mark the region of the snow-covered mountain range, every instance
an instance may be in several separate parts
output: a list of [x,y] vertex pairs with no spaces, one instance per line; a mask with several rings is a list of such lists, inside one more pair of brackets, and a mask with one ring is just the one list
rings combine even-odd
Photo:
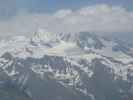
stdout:
[[59,34],[48,32],[45,30],[40,30],[34,33],[34,35],[30,37],[20,36],[11,37],[10,39],[6,40],[1,40],[0,43],[0,95],[2,98],[2,100],[10,100],[10,96],[13,100],[30,100],[132,100],[133,98],[133,49],[127,44],[117,39],[111,39],[95,35],[88,32],[82,32],[73,34],[71,33],[63,33]]

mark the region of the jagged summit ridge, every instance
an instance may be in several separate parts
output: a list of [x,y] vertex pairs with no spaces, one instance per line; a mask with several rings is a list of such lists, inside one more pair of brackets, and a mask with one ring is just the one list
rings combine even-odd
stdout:
[[55,34],[46,30],[47,29],[38,29],[38,31],[34,33],[33,38],[32,36],[32,41],[37,42],[41,42],[41,41],[45,42],[49,42],[53,39]]
[[[41,57],[45,55],[67,56],[69,55],[74,56],[72,55],[81,56],[87,54],[87,52],[89,53],[90,51],[100,55],[108,57],[112,57],[114,59],[126,62],[128,62],[132,61],[131,52],[129,47],[124,45],[121,44],[123,43],[119,43],[120,41],[109,40],[104,38],[88,32],[72,33],[66,33],[68,34],[62,33],[60,34],[49,32],[45,30],[39,29],[39,31],[34,33],[33,37],[27,38],[23,36],[19,36],[11,38],[11,40],[7,41],[4,40],[0,42],[0,46],[1,56],[6,52],[11,52],[14,56],[23,58],[28,57]],[[122,60],[125,58],[127,60]]]
[[44,99],[57,100],[61,99],[62,100],[111,100],[112,96],[116,100],[128,100],[129,97],[132,96],[133,78],[133,59],[130,53],[130,48],[121,44],[117,41],[109,40],[106,39],[87,32],[83,32],[75,34],[70,33],[66,34],[65,33],[59,34],[52,34],[46,31],[37,32],[34,36],[28,38],[21,36],[12,38],[8,41],[4,40],[0,42],[0,90],[4,85],[5,87],[9,86],[14,87],[31,98],[31,100],[40,100]]

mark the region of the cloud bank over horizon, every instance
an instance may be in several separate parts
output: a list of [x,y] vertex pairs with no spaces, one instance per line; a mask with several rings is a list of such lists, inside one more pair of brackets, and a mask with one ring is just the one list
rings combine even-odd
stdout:
[[74,32],[74,33],[82,31],[86,31],[98,33],[105,33],[120,32],[124,33],[125,32],[133,32],[133,11],[128,11],[127,9],[120,6],[112,6],[104,4],[96,4],[98,5],[87,6],[76,10],[66,9],[61,9],[53,13],[29,13],[25,11],[20,11],[17,15],[10,19],[6,21],[0,21],[0,36],[15,35],[27,35],[31,34],[36,31],[37,31],[38,28],[46,29],[52,32],[60,32],[58,33],[65,32]]

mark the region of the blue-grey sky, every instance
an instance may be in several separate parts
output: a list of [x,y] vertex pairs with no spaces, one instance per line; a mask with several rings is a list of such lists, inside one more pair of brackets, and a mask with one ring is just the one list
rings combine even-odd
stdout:
[[133,33],[133,27],[132,29],[133,23],[133,0],[0,0],[0,36],[12,35],[21,34],[28,35],[32,33],[40,28],[43,28],[53,32],[73,32],[88,31],[98,33],[112,33],[116,32],[121,33]]
[[123,7],[128,9],[129,10],[133,10],[133,0],[0,0],[0,18],[3,19],[9,18],[13,16],[17,13],[22,10],[24,10],[28,12],[37,13],[43,13],[48,12],[50,13],[60,9],[76,9],[86,6],[98,4],[103,4],[116,5],[123,6]]
[[133,9],[132,3],[133,5],[133,0],[16,0],[17,2],[18,9],[19,8],[25,8],[30,11],[37,12],[53,11],[59,9],[66,8],[70,8],[74,9],[85,6],[97,4],[102,4],[104,3],[112,5],[120,5],[125,7],[129,9]]

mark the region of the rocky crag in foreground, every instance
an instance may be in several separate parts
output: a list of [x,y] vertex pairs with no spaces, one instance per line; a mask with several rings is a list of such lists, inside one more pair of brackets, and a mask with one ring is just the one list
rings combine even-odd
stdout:
[[12,37],[9,41],[3,40],[0,41],[0,100],[133,100],[133,59],[132,48],[128,45],[119,40],[115,39],[109,39],[91,34],[87,32],[83,32],[76,34],[55,34],[48,32],[44,31],[40,31],[36,33],[31,38],[27,38],[23,36]]

